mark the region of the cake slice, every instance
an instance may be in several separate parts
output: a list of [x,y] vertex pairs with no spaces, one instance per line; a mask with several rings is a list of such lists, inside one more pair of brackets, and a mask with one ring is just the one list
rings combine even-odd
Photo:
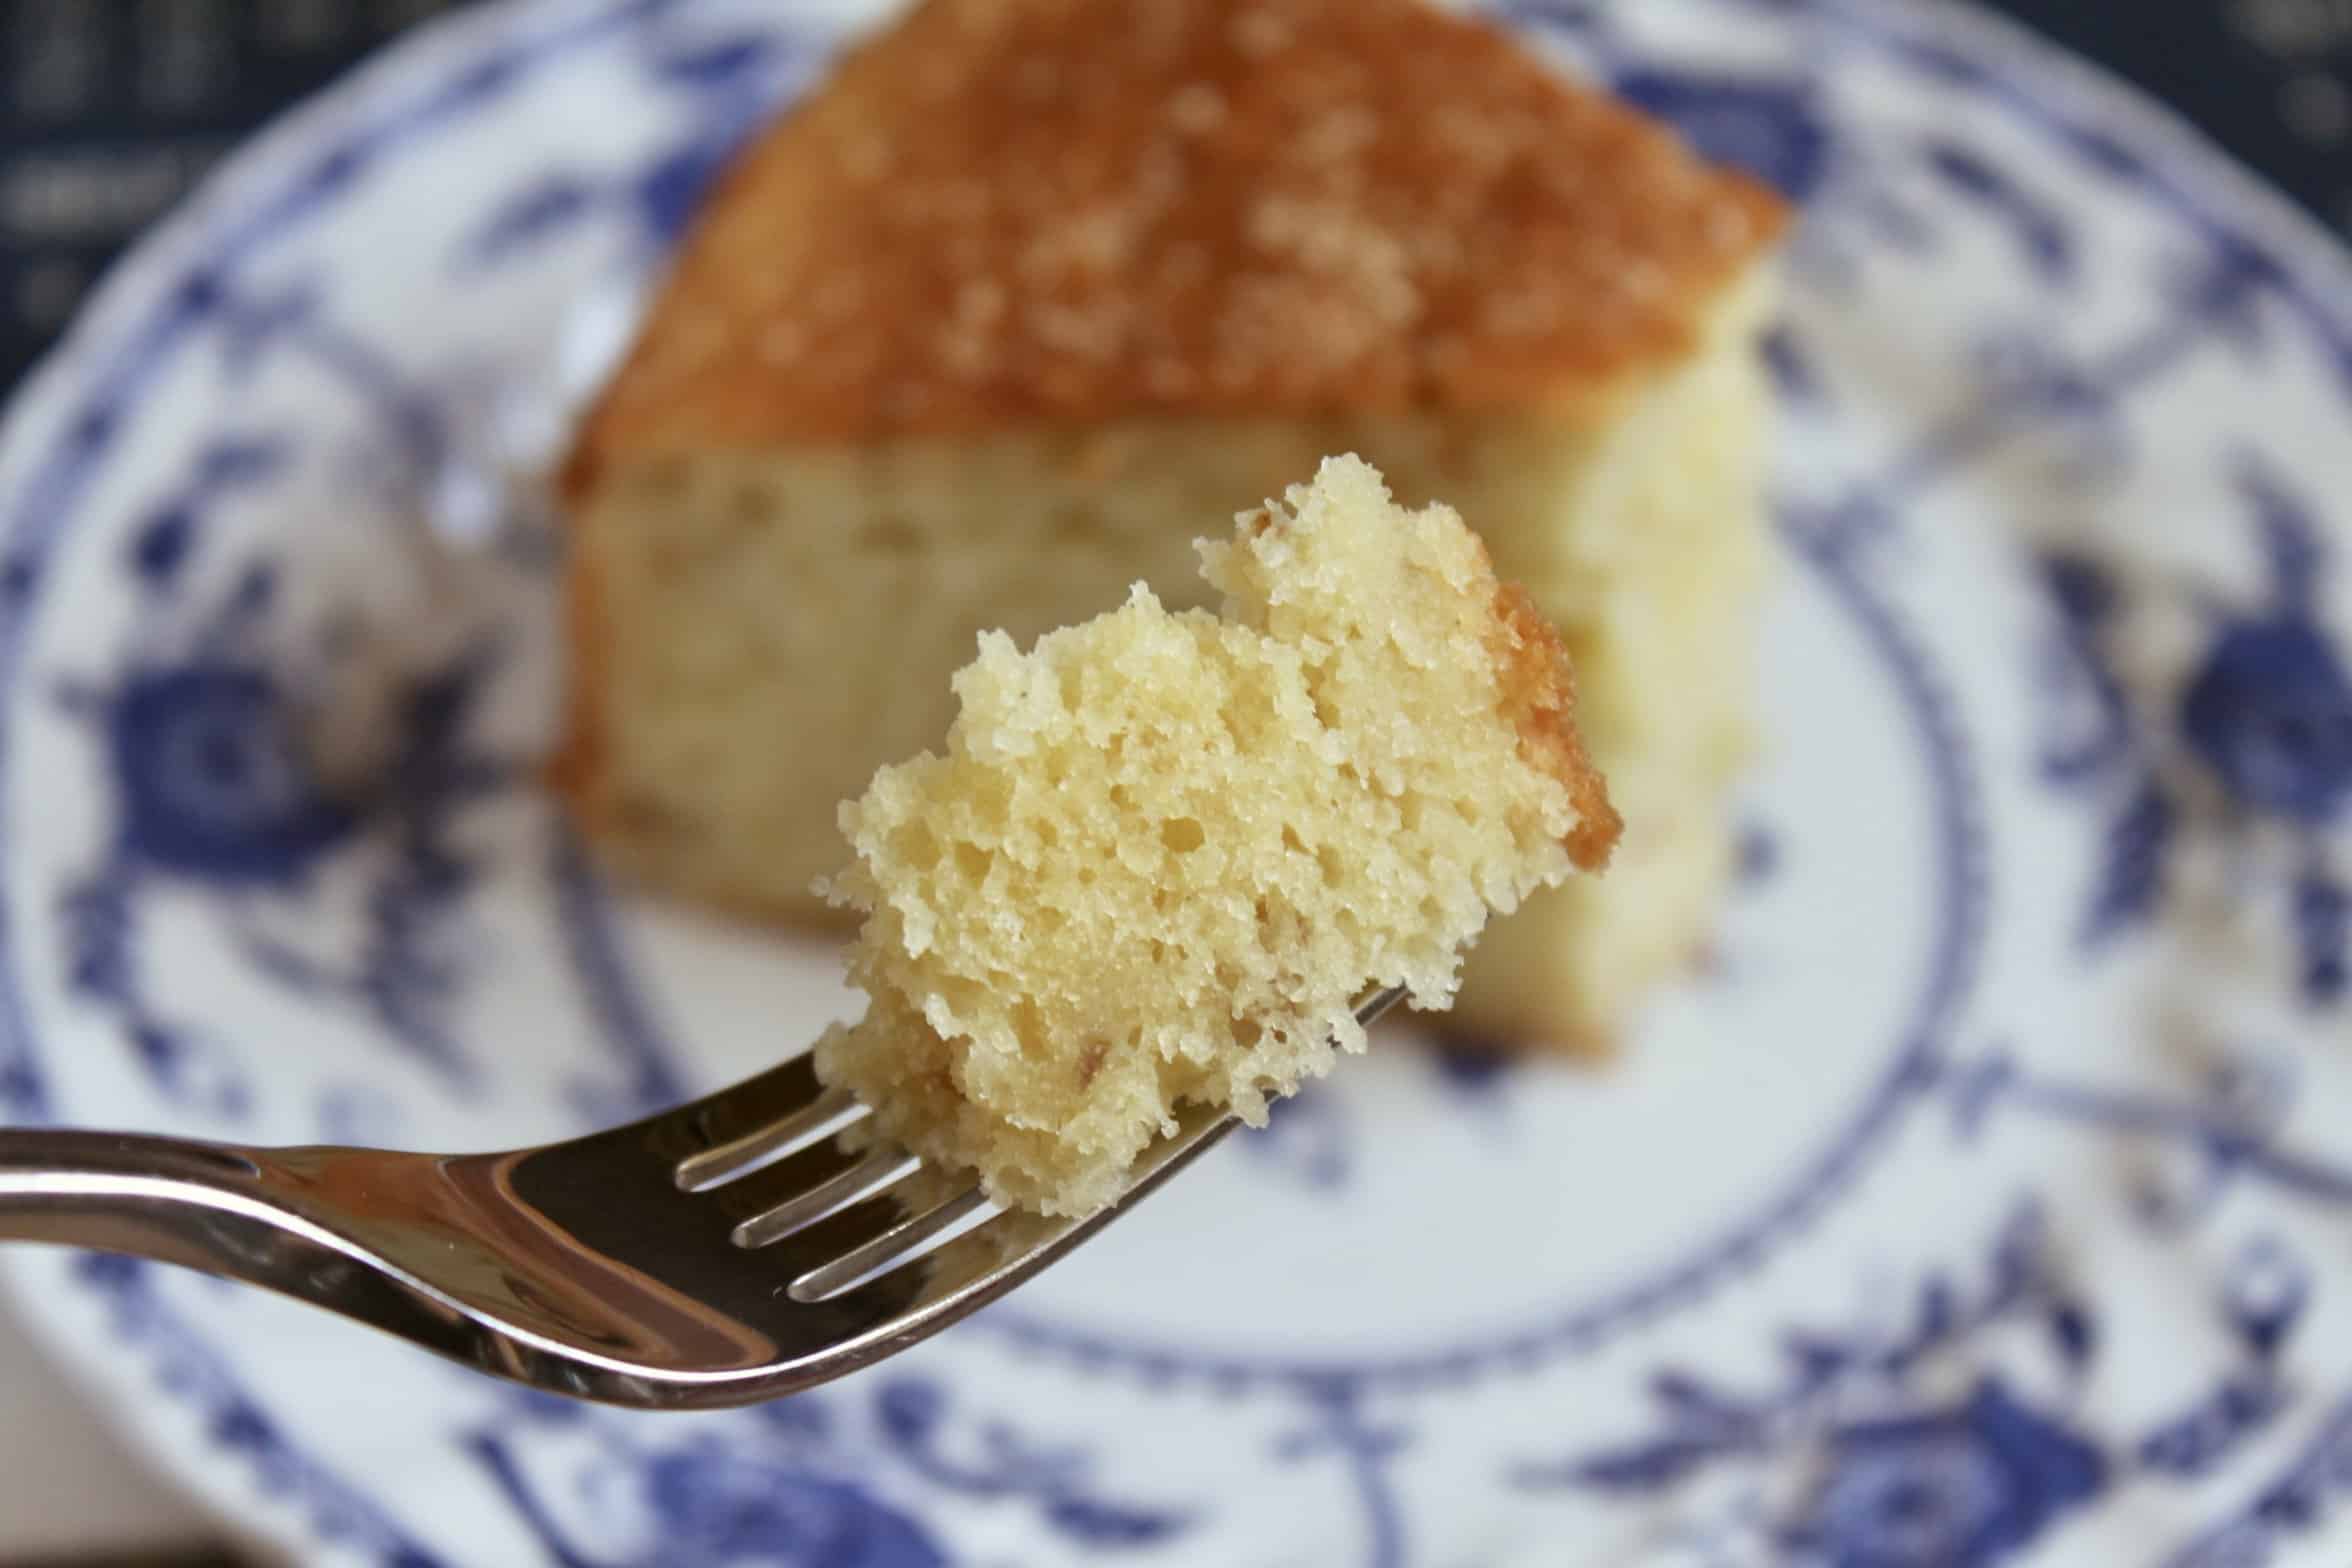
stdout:
[[872,1001],[862,1021],[830,1031],[816,1046],[818,1073],[872,1107],[871,1129],[950,1171],[971,1171],[1000,1203],[1079,1215],[1117,1199],[1128,1167],[1186,1101],[1227,1108],[1260,1125],[1269,1103],[1365,1043],[1351,1005],[1370,989],[1400,984],[1423,1009],[1452,1001],[1463,944],[1537,888],[1603,864],[1619,830],[1602,781],[1581,752],[1567,655],[1521,591],[1499,583],[1480,542],[1448,508],[1398,509],[1371,467],[1343,457],[1200,553],[1222,610],[1169,611],[1140,583],[1120,609],[1041,638],[1027,654],[996,632],[953,682],[959,708],[942,753],[883,768],[839,819],[857,857],[831,894],[863,917],[850,972]]
[[1495,26],[1410,0],[925,0],[783,115],[721,181],[569,460],[571,701],[559,782],[603,858],[648,886],[802,925],[840,919],[808,890],[836,853],[832,812],[884,761],[939,744],[951,716],[946,679],[989,627],[1022,641],[1113,607],[1139,578],[1174,607],[1203,603],[1189,548],[1200,521],[1256,505],[1338,450],[1362,453],[1409,505],[1442,498],[1473,518],[1504,576],[1523,583],[1576,657],[1593,756],[1640,809],[1611,878],[1538,895],[1480,946],[1454,1018],[1478,1033],[1566,1045],[1607,1044],[1648,989],[1699,949],[1730,853],[1722,799],[1744,755],[1765,540],[1758,495],[1767,398],[1755,348],[1783,206],[1758,184],[1700,162],[1662,126],[1565,76]]

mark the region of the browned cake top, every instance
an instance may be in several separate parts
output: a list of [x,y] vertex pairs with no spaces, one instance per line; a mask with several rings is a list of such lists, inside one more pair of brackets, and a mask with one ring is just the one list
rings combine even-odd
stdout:
[[1568,402],[1688,347],[1709,299],[1776,237],[1783,205],[1753,181],[1703,165],[1664,129],[1604,95],[1575,87],[1493,27],[1402,0],[927,0],[896,27],[847,55],[829,82],[783,116],[721,181],[656,305],[639,345],[590,420],[579,460],[657,449],[967,431],[1026,421],[1087,421],[1143,413],[1259,414]]

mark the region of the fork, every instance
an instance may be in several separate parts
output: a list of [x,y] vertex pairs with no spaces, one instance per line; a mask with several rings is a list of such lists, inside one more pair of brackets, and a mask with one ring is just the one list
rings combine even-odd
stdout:
[[[1231,1115],[1193,1106],[1139,1158],[1119,1203],[1077,1219],[998,1210],[977,1188],[956,1189],[901,1150],[844,1136],[865,1108],[844,1091],[824,1087],[805,1054],[722,1091],[632,1124],[537,1148],[458,1156],[328,1146],[258,1148],[68,1129],[0,1129],[0,1237],[137,1255],[272,1289],[394,1334],[461,1363],[544,1391],[637,1408],[719,1408],[774,1398],[832,1379],[904,1350],[1010,1290],[1102,1228],[1232,1129]],[[1355,1009],[1367,1027],[1403,995],[1387,988]]]

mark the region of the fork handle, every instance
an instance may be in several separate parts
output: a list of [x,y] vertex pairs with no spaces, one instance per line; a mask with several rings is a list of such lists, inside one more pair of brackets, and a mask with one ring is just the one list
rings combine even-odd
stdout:
[[494,1368],[508,1353],[476,1328],[458,1302],[394,1267],[333,1219],[337,1206],[313,1198],[310,1190],[339,1170],[363,1176],[403,1157],[364,1150],[317,1148],[260,1151],[179,1139],[67,1129],[0,1129],[0,1240],[56,1244],[151,1259],[270,1289],[381,1327],[463,1360]]
[[0,1129],[0,1239],[49,1242],[79,1246],[107,1246],[125,1224],[150,1223],[168,1214],[180,1220],[251,1200],[262,1173],[257,1163],[239,1150],[193,1141],[72,1129]]
[[48,1243],[130,1254],[285,1288],[269,1275],[281,1265],[289,1231],[315,1230],[271,1194],[264,1166],[245,1150],[188,1140],[72,1129],[0,1129],[0,1240]]

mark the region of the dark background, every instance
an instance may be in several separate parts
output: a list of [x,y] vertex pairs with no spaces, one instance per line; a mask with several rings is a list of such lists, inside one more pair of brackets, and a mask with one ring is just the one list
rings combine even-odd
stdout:
[[[82,293],[119,249],[247,131],[290,101],[330,81],[355,59],[415,22],[473,0],[0,0],[0,391],[10,386],[69,317]],[[2352,233],[2352,0],[1991,0],[2153,90],[2336,227]]]
[[[81,296],[115,254],[251,128],[291,101],[320,87],[382,41],[433,14],[473,0],[0,0],[0,393],[5,393],[69,318]],[[1988,0],[2149,88],[2340,231],[2352,233],[2352,0]]]

